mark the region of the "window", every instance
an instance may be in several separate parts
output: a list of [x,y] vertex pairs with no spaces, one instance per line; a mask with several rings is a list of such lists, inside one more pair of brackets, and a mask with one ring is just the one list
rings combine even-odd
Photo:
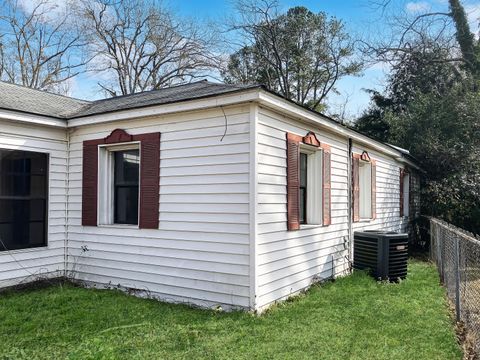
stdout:
[[48,194],[47,190],[48,182],[48,154],[40,153],[1,149],[0,155],[0,251],[46,246],[47,240],[47,204]]
[[129,145],[101,147],[100,152],[100,164],[99,168],[100,174],[100,201],[99,224],[115,224],[138,225],[139,203],[139,184],[140,162],[140,153],[138,144],[127,144]]
[[139,182],[139,149],[134,150],[120,151],[114,152],[114,222],[118,224],[138,224],[138,204]]
[[402,198],[403,204],[403,216],[409,217],[409,199],[410,175],[407,173],[405,173],[403,179],[403,200]]
[[361,219],[368,219],[372,218],[372,170],[370,162],[362,161],[360,159],[359,164],[359,211]]
[[300,224],[322,224],[322,151],[315,149],[314,151],[309,147],[301,148],[299,169],[300,173],[299,180],[299,216]]
[[[107,137],[83,141],[82,164],[82,226],[93,226],[115,224],[116,221],[130,225],[135,225],[140,229],[159,229],[159,210],[160,132],[155,132],[132,135],[122,129],[115,129]],[[117,160],[117,177],[115,177],[115,152],[128,152]],[[136,152],[127,153],[131,150],[136,150]],[[135,193],[135,186],[139,189]],[[114,211],[116,206],[119,211]]]
[[306,224],[307,200],[307,179],[308,169],[307,165],[308,155],[304,153],[300,153],[300,174],[299,197],[299,204],[300,224]]

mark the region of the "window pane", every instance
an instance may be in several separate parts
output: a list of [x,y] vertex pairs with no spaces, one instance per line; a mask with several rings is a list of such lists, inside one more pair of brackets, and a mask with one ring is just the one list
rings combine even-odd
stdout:
[[359,201],[360,209],[360,217],[366,219],[371,218],[371,190],[372,192],[371,185],[371,164],[366,162],[360,162],[359,171],[359,183],[360,197]]
[[117,186],[115,190],[115,223],[122,224],[138,224],[138,186],[123,187]]
[[300,210],[299,215],[300,219],[300,223],[305,223],[306,221],[306,189],[304,188],[300,188],[299,205]]
[[139,155],[139,150],[129,150],[127,151],[121,151],[115,152],[115,183],[119,185],[123,184],[127,184],[138,185],[139,169],[139,164],[140,160]]
[[138,193],[139,189],[138,185],[139,181],[139,162],[140,164],[139,150],[130,150],[126,151],[119,151],[114,153],[114,165],[115,169],[114,178],[114,222],[120,224],[138,224]]
[[300,156],[300,186],[302,187],[306,187],[307,185],[307,161],[308,155],[303,153],[301,153]]
[[46,245],[46,240],[47,174],[48,158],[47,154],[22,151],[0,150],[0,250],[11,250]]
[[300,180],[299,193],[299,211],[300,223],[306,223],[306,217],[307,195],[307,169],[308,155],[301,152],[300,157],[300,177],[299,182]]

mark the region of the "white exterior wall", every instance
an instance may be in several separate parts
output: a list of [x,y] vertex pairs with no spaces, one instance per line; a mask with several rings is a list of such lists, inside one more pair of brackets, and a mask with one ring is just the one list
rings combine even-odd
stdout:
[[[257,309],[260,309],[275,301],[288,297],[309,286],[314,278],[326,278],[344,273],[346,266],[348,231],[347,163],[348,149],[347,141],[333,134],[328,134],[309,127],[299,122],[262,108],[259,113],[258,140],[258,229],[257,279],[258,283]],[[298,231],[287,231],[286,162],[286,133],[289,132],[304,136],[310,130],[315,131],[318,141],[331,145],[331,160],[332,224],[328,226],[314,225],[303,225]]]
[[[262,310],[272,303],[304,290],[314,281],[344,274],[348,268],[348,139],[344,136],[323,131],[254,104],[235,106],[152,117],[81,126],[67,130],[2,121],[0,125],[0,147],[50,153],[49,186],[49,227],[47,247],[0,253],[0,288],[42,275],[59,276],[67,263],[67,274],[91,284],[146,290],[147,294],[169,301],[188,302],[203,306],[247,307]],[[113,226],[81,227],[82,163],[82,145],[84,140],[104,138],[118,127],[133,135],[154,132],[161,132],[160,157],[160,198],[158,230]],[[286,131],[304,136],[309,131],[314,131],[321,142],[331,146],[331,226],[303,226],[297,231],[287,231],[286,188]],[[353,231],[367,229],[406,230],[407,218],[399,218],[399,162],[371,149],[354,144],[353,152],[361,153],[365,149],[377,163],[377,217],[375,221],[352,223]],[[228,122],[226,136],[220,141],[225,131],[225,114]]]
[[[79,127],[70,131],[70,180],[68,204],[68,267],[75,270],[76,279],[102,284],[109,284],[146,290],[156,297],[169,301],[185,301],[204,306],[219,304],[230,306],[248,307],[250,299],[249,174],[250,144],[250,105],[224,108],[228,123],[226,136],[220,141],[225,131],[225,117],[221,108],[209,110]],[[160,187],[159,230],[139,229],[111,226],[87,227],[81,226],[82,158],[82,144],[84,140],[107,137],[117,127],[133,134],[161,132],[160,157]],[[87,247],[88,251],[81,251],[82,247]]]
[[0,251],[0,288],[17,285],[26,282],[52,277],[62,276],[64,268],[65,244],[66,187],[67,149],[66,130],[48,127],[34,126],[12,122],[0,119],[0,148],[47,153],[49,154],[48,211],[48,224],[47,243],[46,247],[24,249],[9,251]]
[[[295,294],[311,285],[313,281],[324,279],[344,274],[348,268],[348,170],[348,139],[337,135],[320,130],[266,109],[260,108],[258,119],[258,175],[257,254],[256,258],[257,286],[256,309],[261,310],[273,302]],[[303,136],[309,131],[314,131],[319,141],[331,146],[331,226],[302,225],[299,231],[287,231],[286,160],[286,133],[290,132]],[[366,149],[372,158],[377,160],[377,220],[353,224],[353,230],[371,229],[402,230],[407,221],[399,218],[399,163],[370,149],[353,146],[353,152],[361,152]]]

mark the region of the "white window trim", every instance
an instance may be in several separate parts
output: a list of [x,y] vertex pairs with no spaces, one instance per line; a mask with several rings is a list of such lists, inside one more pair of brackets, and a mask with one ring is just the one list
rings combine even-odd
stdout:
[[[359,186],[360,190],[359,199],[359,207],[360,221],[370,221],[372,218],[372,166],[371,162],[360,160],[359,161]],[[362,186],[362,174],[367,174],[369,177],[365,186]],[[366,166],[369,169],[365,172],[362,172],[361,169]],[[364,191],[368,188],[367,192]]]
[[[114,198],[113,193],[114,183],[113,179],[114,173],[114,168],[113,153],[117,151],[121,151],[139,149],[140,165],[141,167],[141,147],[139,141],[124,143],[106,144],[99,145],[98,154],[98,191],[97,196],[98,200],[97,209],[97,223],[99,227],[122,228],[139,228],[139,224],[118,224],[114,223]],[[138,214],[140,217],[140,185],[139,188],[139,193]],[[139,172],[139,185],[140,183],[140,170]]]
[[319,226],[323,225],[323,150],[320,148],[314,148],[311,146],[300,144],[300,153],[308,154],[307,161],[307,185],[306,224],[300,224],[301,229],[311,228],[313,226]]

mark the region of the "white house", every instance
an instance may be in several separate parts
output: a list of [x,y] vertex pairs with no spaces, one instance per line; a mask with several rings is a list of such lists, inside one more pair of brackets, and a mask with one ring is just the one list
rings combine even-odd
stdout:
[[418,178],[414,161],[406,151],[376,141],[315,112],[306,109],[259,86],[233,86],[203,81],[160,90],[90,102],[83,101],[4,83],[0,87],[0,288],[45,277],[72,276],[88,285],[117,286],[171,301],[229,308],[243,308],[261,311],[271,304],[307,288],[314,281],[347,274],[352,257],[352,232],[365,228],[406,231],[410,220],[418,215]]

